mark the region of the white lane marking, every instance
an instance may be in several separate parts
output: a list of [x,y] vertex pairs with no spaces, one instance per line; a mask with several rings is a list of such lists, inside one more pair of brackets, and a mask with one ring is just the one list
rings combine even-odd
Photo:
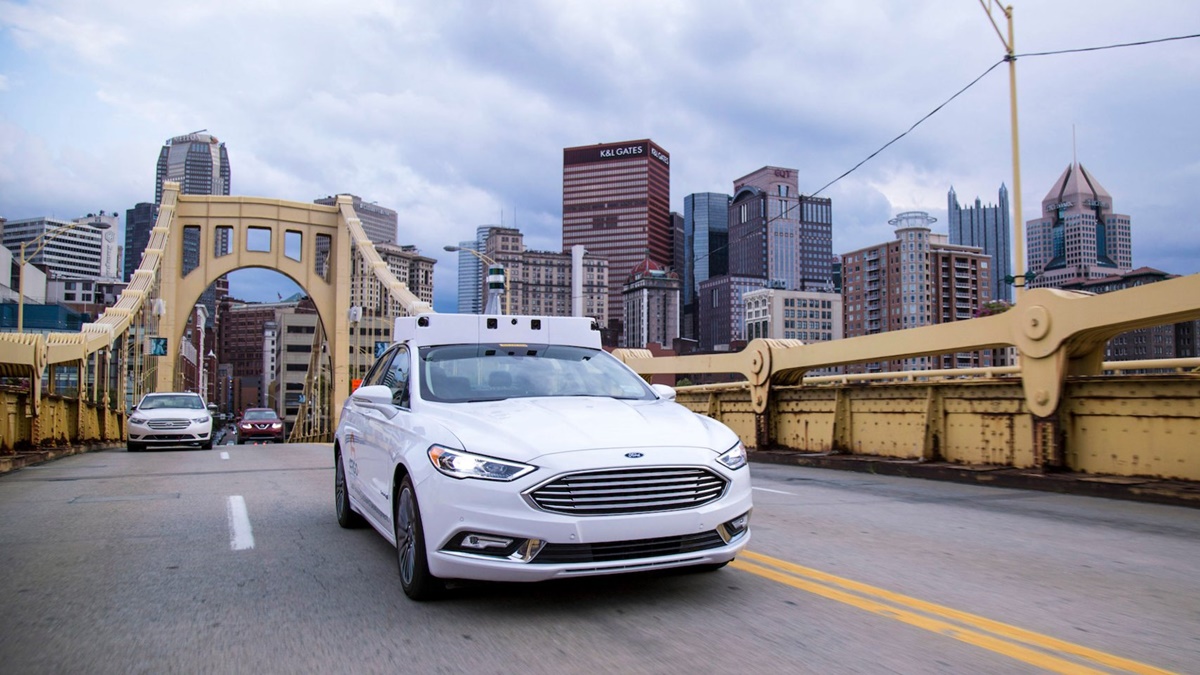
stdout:
[[230,543],[231,549],[236,551],[254,548],[254,540],[251,526],[244,498],[240,496],[229,496],[228,501],[227,513],[231,536]]
[[752,487],[753,490],[755,490],[785,495],[796,496],[795,493],[788,492],[759,487]]
[[221,452],[219,457],[223,460],[227,460],[230,458],[228,452]]

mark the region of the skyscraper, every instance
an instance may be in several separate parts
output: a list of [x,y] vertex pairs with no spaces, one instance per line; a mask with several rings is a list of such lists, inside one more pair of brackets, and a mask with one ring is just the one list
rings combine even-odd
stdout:
[[[371,241],[376,244],[396,244],[397,238],[398,215],[395,210],[381,206],[374,202],[364,202],[358,195],[346,194],[352,198],[352,206],[357,214],[364,232]],[[332,196],[316,199],[314,203],[324,205],[336,205],[338,196]]]
[[1038,275],[1028,284],[1032,287],[1059,287],[1082,280],[1102,278],[1131,271],[1132,265],[1130,216],[1113,213],[1111,196],[1080,163],[1076,162],[1067,167],[1043,200],[1042,204],[1043,218],[1027,221],[1029,270]]
[[1012,301],[1012,288],[1005,278],[1011,274],[1011,229],[1007,188],[1002,183],[998,195],[998,204],[983,206],[980,199],[976,198],[974,207],[961,208],[952,186],[948,194],[948,227],[951,244],[978,247],[992,257],[991,274],[991,287],[994,299]]
[[[888,222],[896,227],[896,238],[891,241],[843,254],[843,304],[845,337],[853,337],[973,318],[980,307],[990,299],[990,259],[980,248],[949,244],[947,235],[932,233],[930,227],[935,220],[924,211],[902,212]],[[937,364],[941,367],[992,366],[994,354],[990,351],[939,357],[920,357],[886,363],[848,366],[849,372],[921,369]]]
[[486,248],[488,233],[493,226],[484,225],[476,227],[476,236],[474,240],[463,240],[458,243],[459,249],[457,263],[457,313],[478,314],[482,313],[485,306],[483,288],[484,272],[482,260],[469,251],[474,251],[482,253]]
[[797,173],[794,169],[766,166],[734,181],[735,192],[729,214],[729,274],[765,278],[767,287],[792,290],[827,290],[831,288],[832,225],[831,200],[799,195]]
[[[181,194],[192,195],[230,195],[230,169],[226,147],[215,137],[202,130],[168,139],[164,144],[157,163],[155,194],[155,206],[161,204],[164,181],[179,182]],[[201,294],[199,302],[207,307],[210,326],[217,314],[217,303],[228,294],[228,279],[223,275]],[[198,240],[194,242],[185,239],[183,269],[185,273],[198,264],[205,252],[200,251]],[[126,258],[135,260],[133,270],[141,259],[146,244],[135,251],[127,247],[130,240],[128,232]]]
[[161,150],[157,165],[155,197],[155,203],[160,205],[164,181],[174,181],[181,183],[181,194],[212,195],[230,195],[230,168],[225,144],[209,134],[200,131],[168,139]]
[[714,276],[728,274],[728,229],[729,207],[732,199],[730,195],[719,193],[695,193],[685,196],[684,203],[682,245],[682,256],[676,267],[681,273],[683,314],[681,330],[681,337],[694,340],[699,340],[697,297],[700,283]]
[[648,257],[660,265],[669,266],[673,263],[672,226],[670,211],[670,158],[667,152],[648,139],[565,148],[563,163],[563,251],[575,245],[584,245],[588,252],[608,259],[608,330],[605,337],[609,344],[615,344],[622,334],[623,303],[621,289],[635,267]]
[[124,249],[123,278],[126,282],[132,280],[132,275],[140,265],[143,253],[149,241],[151,231],[155,224],[158,212],[158,205],[149,203],[141,202],[126,211],[125,242]]

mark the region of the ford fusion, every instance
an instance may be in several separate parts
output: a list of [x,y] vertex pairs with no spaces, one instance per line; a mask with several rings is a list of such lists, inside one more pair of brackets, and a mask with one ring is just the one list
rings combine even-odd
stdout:
[[416,601],[438,596],[448,580],[530,581],[675,568],[716,570],[729,562],[748,544],[751,491],[746,451],[736,434],[719,422],[692,412],[675,402],[673,388],[650,384],[602,348],[594,321],[585,318],[424,314],[395,320],[394,343],[381,355],[344,406],[335,437],[335,504],[338,523],[347,528],[369,524],[396,547],[402,590]]

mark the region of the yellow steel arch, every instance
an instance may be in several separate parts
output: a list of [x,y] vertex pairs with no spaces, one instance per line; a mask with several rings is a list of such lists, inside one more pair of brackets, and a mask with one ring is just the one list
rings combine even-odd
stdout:
[[[159,326],[160,335],[167,337],[170,353],[176,353],[196,301],[204,290],[223,275],[245,268],[267,268],[281,272],[301,286],[312,301],[325,330],[332,362],[333,395],[331,408],[335,418],[349,392],[350,320],[353,256],[361,256],[364,269],[369,270],[408,313],[432,311],[428,304],[418,299],[392,274],[363,231],[349,196],[340,196],[333,206],[251,197],[178,195],[176,185],[164,189],[164,208],[170,192],[175,205],[161,214],[155,229],[165,227],[170,231],[161,254],[159,295],[165,301]],[[158,368],[156,390],[168,390],[173,387],[176,359],[164,359]],[[199,241],[198,266],[183,273],[185,240]],[[194,228],[194,235],[185,237],[184,232]]]

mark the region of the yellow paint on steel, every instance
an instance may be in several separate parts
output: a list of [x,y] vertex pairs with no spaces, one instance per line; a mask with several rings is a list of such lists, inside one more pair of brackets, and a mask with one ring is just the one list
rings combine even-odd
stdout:
[[750,551],[745,551],[731,564],[735,568],[882,616],[949,637],[1058,673],[1105,673],[1100,668],[1114,668],[1143,675],[1172,675],[1169,671],[966,612],[957,610]]

